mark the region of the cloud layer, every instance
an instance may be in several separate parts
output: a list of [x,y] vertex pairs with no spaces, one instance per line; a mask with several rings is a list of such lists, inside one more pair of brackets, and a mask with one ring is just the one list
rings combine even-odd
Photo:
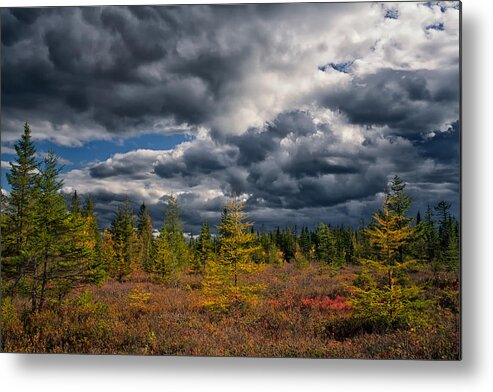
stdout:
[[188,227],[195,230],[202,220],[215,221],[227,196],[234,192],[243,196],[255,220],[267,224],[315,224],[320,220],[355,224],[378,207],[385,182],[396,173],[405,179],[419,207],[446,197],[458,207],[459,145],[459,15],[457,2],[436,3],[385,3],[146,7],[105,7],[26,9],[11,9],[2,11],[2,138],[7,142],[17,139],[22,122],[29,120],[35,138],[67,146],[79,146],[91,140],[123,138],[146,133],[174,134],[183,132],[193,137],[171,149],[134,149],[65,173],[66,192],[76,188],[82,193],[93,193],[99,201],[102,222],[110,220],[112,207],[127,193],[135,202],[146,201],[159,222],[167,195],[174,194],[180,199]]

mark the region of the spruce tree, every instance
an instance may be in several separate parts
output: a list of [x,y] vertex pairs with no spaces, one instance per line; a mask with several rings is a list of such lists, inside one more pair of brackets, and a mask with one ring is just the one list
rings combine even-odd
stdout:
[[127,196],[122,204],[119,205],[116,213],[116,216],[111,225],[110,231],[115,249],[115,257],[110,267],[110,270],[113,276],[117,278],[119,282],[122,282],[124,277],[131,273],[136,257],[137,250],[136,247],[136,235],[134,227],[134,220],[132,208]]
[[209,225],[206,223],[202,223],[201,231],[198,237],[196,245],[196,263],[194,269],[198,272],[204,272],[207,261],[211,258],[212,250],[212,238]]
[[306,227],[302,227],[301,232],[299,239],[299,243],[302,253],[306,256],[304,257],[309,257],[309,255],[312,243],[311,239],[311,235],[308,228]]
[[435,215],[438,219],[438,240],[439,250],[438,254],[439,260],[442,263],[446,261],[446,255],[452,233],[451,232],[452,230],[450,217],[450,213],[451,203],[442,200],[434,207]]
[[10,171],[6,173],[7,180],[11,188],[6,208],[3,212],[4,215],[1,240],[2,244],[2,276],[15,278],[14,282],[8,291],[12,292],[28,270],[33,268],[32,245],[34,206],[38,192],[38,171],[39,165],[36,159],[36,149],[31,139],[31,132],[27,121],[24,126],[24,133],[14,146],[17,154],[16,160],[10,163]]
[[[386,206],[388,210],[390,215],[395,214],[403,218],[411,206],[411,197],[405,193],[406,184],[402,181],[400,177],[396,175],[393,179],[389,187],[385,190],[386,202]],[[403,219],[399,219],[399,224],[404,225],[412,220],[408,218]]]
[[137,230],[139,241],[139,262],[143,269],[148,272],[152,272],[152,267],[154,247],[153,228],[153,224],[152,219],[144,202],[140,207],[137,219]]
[[189,258],[189,253],[187,244],[184,237],[180,215],[180,210],[178,202],[174,196],[170,196],[166,207],[163,226],[156,244],[155,272],[163,279],[171,282],[175,284],[177,283],[178,272],[188,264]]
[[288,262],[290,262],[294,260],[297,249],[296,237],[293,231],[290,227],[288,227],[280,233],[280,249],[284,255],[284,259]]
[[436,259],[437,235],[435,224],[433,218],[433,214],[430,206],[428,204],[424,221],[422,221],[419,227],[423,235],[425,243],[425,257],[429,264],[433,263]]
[[60,191],[63,183],[59,178],[60,169],[57,164],[57,157],[50,151],[43,163],[38,179],[39,195],[35,203],[33,224],[35,228],[33,239],[35,246],[34,267],[32,271],[32,289],[31,302],[33,311],[42,310],[50,293],[54,294],[59,300],[74,287],[87,282],[91,276],[91,249],[87,245],[84,231],[81,220],[67,211],[65,199]]
[[71,201],[70,210],[72,214],[81,214],[81,207],[79,198],[76,190],[75,190],[71,199]]
[[447,268],[448,269],[455,272],[458,272],[460,268],[460,250],[459,229],[459,225],[457,221],[453,217],[449,217],[449,234],[447,247],[444,251],[444,262]]
[[336,239],[333,232],[327,225],[321,223],[317,226],[316,235],[317,237],[316,254],[319,261],[331,265],[340,265],[341,260],[337,257],[336,246]]

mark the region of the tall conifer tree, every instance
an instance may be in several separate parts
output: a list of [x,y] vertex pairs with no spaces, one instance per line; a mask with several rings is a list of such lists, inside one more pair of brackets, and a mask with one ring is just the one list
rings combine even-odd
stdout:
[[206,223],[202,223],[201,231],[198,237],[196,245],[196,263],[195,267],[196,271],[200,272],[204,272],[207,262],[210,258],[212,253],[212,237],[210,231],[209,225]]
[[140,264],[145,271],[150,272],[152,271],[152,260],[154,248],[153,228],[153,224],[152,219],[145,204],[146,203],[142,203],[139,210],[137,221],[137,231],[139,239],[139,260]]
[[189,252],[187,244],[184,237],[180,215],[180,210],[178,202],[174,196],[170,196],[165,211],[164,222],[159,237],[156,242],[156,247],[155,272],[163,279],[176,284],[179,270],[187,265],[189,257]]
[[119,205],[116,214],[116,216],[111,225],[110,231],[115,248],[115,256],[111,268],[112,273],[121,283],[126,275],[130,274],[134,262],[136,258],[136,236],[134,226],[134,220],[132,208],[128,197],[126,197],[123,203]]
[[2,275],[15,277],[15,281],[8,290],[12,292],[28,270],[33,268],[32,245],[34,206],[38,191],[38,171],[39,165],[36,159],[36,149],[31,139],[31,132],[27,121],[24,126],[24,131],[21,137],[14,146],[17,154],[16,160],[10,163],[10,171],[6,173],[7,180],[11,188],[6,208],[3,212],[5,216],[2,229]]
[[43,163],[38,179],[39,189],[39,195],[35,204],[34,226],[35,230],[33,237],[35,245],[34,267],[32,277],[33,286],[31,299],[33,311],[40,310],[45,306],[49,291],[60,298],[67,294],[75,285],[85,283],[91,276],[91,248],[87,246],[83,224],[79,218],[68,212],[63,194],[60,192],[63,183],[59,178],[60,169],[57,164],[57,157],[50,151]]

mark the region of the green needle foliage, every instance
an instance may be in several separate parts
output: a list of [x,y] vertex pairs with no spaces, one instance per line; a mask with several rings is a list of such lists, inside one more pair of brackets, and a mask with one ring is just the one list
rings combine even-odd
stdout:
[[23,286],[23,278],[33,267],[31,254],[33,249],[32,236],[35,230],[33,223],[35,211],[34,207],[38,193],[39,163],[35,160],[36,150],[31,140],[31,132],[27,122],[24,126],[24,131],[20,139],[14,146],[17,154],[16,160],[10,163],[10,171],[6,173],[7,180],[11,188],[10,196],[4,201],[5,207],[2,211],[2,234],[1,238],[2,252],[2,275],[8,278],[13,278],[6,291],[13,293],[19,286]]
[[118,279],[119,283],[123,281],[124,277],[130,274],[136,261],[138,249],[137,248],[137,236],[134,227],[134,221],[133,212],[128,198],[125,198],[124,202],[118,206],[115,218],[111,224],[110,231],[114,248],[115,255],[109,266],[110,274]]
[[218,230],[220,235],[219,252],[217,259],[207,261],[206,274],[202,286],[206,306],[222,310],[226,310],[233,306],[255,302],[257,298],[258,291],[262,289],[261,285],[248,284],[243,277],[259,270],[260,266],[252,261],[252,255],[259,249],[255,243],[256,237],[249,229],[253,224],[246,222],[247,216],[243,211],[244,205],[239,202],[235,196],[225,207]]
[[[401,281],[406,276],[408,267],[416,260],[403,258],[402,250],[409,244],[414,234],[414,229],[409,224],[410,220],[403,215],[408,207],[406,202],[406,208],[395,208],[395,197],[388,194],[381,212],[374,215],[375,224],[367,229],[366,233],[374,250],[373,258],[362,259],[364,280],[368,283],[362,287],[354,286],[349,288],[354,294],[352,305],[356,313],[363,318],[388,327],[394,327],[411,325],[416,322],[427,302],[420,298],[421,289],[414,285],[407,286],[401,283],[395,278],[398,273]],[[400,187],[399,192],[403,192],[404,187]],[[401,200],[407,200],[404,196]]]
[[155,266],[154,271],[161,280],[169,282],[175,285],[178,283],[177,280],[178,272],[188,264],[189,254],[189,250],[184,237],[180,215],[180,210],[178,202],[174,196],[168,197],[168,204],[165,211],[165,217],[163,226],[160,235],[156,242],[156,257],[154,262]]
[[207,263],[210,259],[213,251],[212,238],[209,225],[206,223],[202,223],[201,231],[198,237],[196,245],[196,251],[195,260],[193,268],[195,272],[203,273],[205,271],[205,267]]
[[60,169],[57,165],[57,157],[50,151],[43,163],[38,180],[39,194],[34,209],[34,218],[33,222],[35,229],[33,236],[34,250],[31,255],[33,261],[31,302],[33,311],[42,310],[45,305],[48,294],[52,293],[60,300],[74,287],[90,279],[93,258],[92,249],[87,242],[89,236],[85,233],[82,219],[68,212],[64,196],[60,192],[63,183],[59,178]]
[[148,272],[152,271],[153,264],[154,248],[153,227],[152,219],[145,204],[143,202],[139,210],[137,221],[137,229],[139,244],[139,262],[144,271]]

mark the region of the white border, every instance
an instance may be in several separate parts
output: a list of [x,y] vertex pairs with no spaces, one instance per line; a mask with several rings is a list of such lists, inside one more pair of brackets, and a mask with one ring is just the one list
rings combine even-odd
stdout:
[[[493,107],[492,87],[492,41],[493,37],[492,2],[476,0],[463,0],[463,215],[463,358],[462,362],[440,362],[329,360],[156,357],[39,355],[0,354],[0,375],[2,391],[37,391],[41,390],[64,391],[150,391],[154,390],[237,391],[313,391],[324,390],[363,391],[367,392],[389,390],[402,392],[431,391],[487,391],[493,384],[491,357],[493,353],[492,293],[493,279],[492,235],[493,211],[491,207],[493,158],[492,147],[493,131],[490,117]],[[1,7],[11,6],[129,4],[154,4],[203,3],[203,1],[69,1],[28,1],[2,0]]]

